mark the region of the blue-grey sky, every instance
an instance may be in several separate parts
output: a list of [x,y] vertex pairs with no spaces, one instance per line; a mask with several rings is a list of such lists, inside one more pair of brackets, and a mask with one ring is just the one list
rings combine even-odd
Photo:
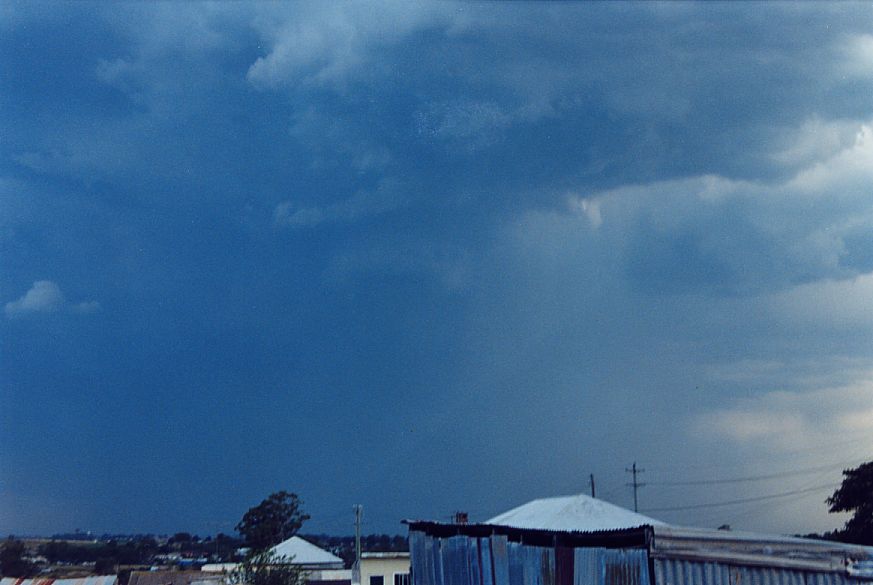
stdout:
[[[667,522],[782,532],[832,529],[842,524],[823,504],[845,467],[873,457],[873,10],[869,4],[567,3],[2,3],[0,13],[0,533],[230,531],[245,510],[278,488],[298,492],[313,519],[303,530],[350,534],[353,504],[365,505],[366,532],[402,532],[401,518],[445,519],[459,509],[480,520],[536,497],[585,492],[592,472],[602,498],[631,507],[626,466],[645,467],[639,508]],[[668,509],[787,493],[785,497],[720,507]],[[774,479],[685,486],[664,483],[769,476]]]

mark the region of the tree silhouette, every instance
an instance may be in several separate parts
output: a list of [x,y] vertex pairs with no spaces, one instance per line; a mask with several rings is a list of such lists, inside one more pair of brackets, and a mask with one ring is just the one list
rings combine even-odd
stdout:
[[853,543],[867,545],[873,545],[873,462],[867,462],[853,469],[843,470],[844,478],[840,487],[826,500],[830,512],[851,512],[852,516],[846,523],[844,529],[836,534],[840,540]]
[[28,577],[36,573],[35,566],[25,558],[26,552],[26,548],[23,542],[9,537],[0,548],[0,575],[7,577]]
[[258,505],[249,509],[235,528],[243,538],[246,544],[255,551],[263,551],[295,535],[309,516],[302,512],[301,508],[302,502],[296,494],[280,491],[270,495]]
[[264,550],[250,555],[240,563],[227,576],[227,582],[231,585],[305,585],[307,578],[306,572],[298,565],[292,563],[293,559],[288,557],[281,557],[269,550]]

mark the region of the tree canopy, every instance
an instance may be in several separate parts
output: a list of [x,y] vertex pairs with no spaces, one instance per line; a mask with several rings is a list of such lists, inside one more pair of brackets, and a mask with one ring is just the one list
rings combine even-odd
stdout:
[[270,495],[258,505],[249,509],[244,515],[235,528],[243,538],[246,544],[254,551],[263,551],[293,536],[310,517],[301,510],[302,502],[296,494],[287,492],[283,490]]
[[230,585],[304,585],[306,581],[306,573],[297,565],[292,564],[290,558],[278,556],[269,550],[263,550],[250,555],[228,574],[228,581]]
[[10,536],[0,547],[0,575],[7,577],[29,577],[35,573],[35,566],[25,558],[26,552],[26,548],[23,542],[14,539]]
[[826,500],[830,512],[851,512],[852,516],[846,523],[844,529],[836,534],[840,540],[865,545],[873,545],[873,462],[867,462],[853,469],[843,470],[844,478],[840,487]]

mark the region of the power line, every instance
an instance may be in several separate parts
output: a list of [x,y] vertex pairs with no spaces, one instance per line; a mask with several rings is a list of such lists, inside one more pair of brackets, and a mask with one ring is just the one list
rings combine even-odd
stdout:
[[795,476],[841,468],[847,465],[853,464],[855,460],[848,462],[808,468],[799,470],[780,472],[762,475],[730,478],[725,478],[702,480],[673,481],[657,482],[649,482],[649,485],[666,486],[683,486],[706,485],[737,483],[756,481]]
[[726,501],[683,506],[647,509],[645,512],[655,512],[680,511],[725,506],[780,498],[803,493],[808,493],[825,489],[834,489],[837,484],[820,485],[815,487],[762,496]]
[[644,472],[644,469],[638,469],[635,461],[631,468],[624,470],[629,473],[632,473],[633,481],[627,485],[633,487],[634,503],[634,512],[638,512],[638,488],[647,485],[639,482],[637,478],[638,474]]
[[[771,511],[776,510],[787,505],[812,497],[821,497],[816,495],[816,490],[812,490],[806,493],[801,493],[786,497],[777,502],[769,501],[755,505],[745,509],[729,513],[730,523],[736,522],[739,519],[760,514],[763,510]],[[721,518],[724,519],[724,512],[719,512]],[[721,520],[720,524],[725,522]]]
[[729,512],[722,508],[714,508],[708,511],[697,513],[696,517],[700,522],[704,518],[710,518],[714,523],[718,517],[718,524],[724,524],[728,518],[732,523],[741,518],[746,518],[760,513],[764,510],[772,511],[798,501],[812,497],[821,498],[820,494],[815,491],[806,492],[807,489],[811,489],[826,480],[827,472],[815,474],[814,479],[796,487],[804,493],[784,497],[776,501],[771,500],[740,507],[735,507]]
[[[784,458],[794,455],[806,455],[827,450],[833,448],[848,445],[858,445],[860,439],[869,437],[869,430],[859,431],[844,433],[854,437],[853,438],[827,443],[819,443],[813,446],[778,451],[779,456]],[[685,464],[678,466],[669,466],[659,469],[666,471],[678,473],[693,470],[702,470],[718,468],[722,469],[726,467],[737,468],[744,466],[740,464],[728,465],[721,461],[717,463],[693,464]]]

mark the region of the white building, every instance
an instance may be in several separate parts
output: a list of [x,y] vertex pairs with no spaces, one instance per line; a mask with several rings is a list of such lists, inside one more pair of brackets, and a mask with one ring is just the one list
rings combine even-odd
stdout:
[[[298,536],[294,536],[273,547],[270,552],[284,561],[299,567],[306,572],[308,582],[315,585],[349,585],[351,581],[351,571],[344,569],[344,564],[341,558],[313,544]],[[233,563],[205,564],[201,571],[212,572],[229,572],[235,569],[237,565]]]
[[410,585],[410,554],[406,552],[365,552],[361,554],[360,577],[360,585]]

